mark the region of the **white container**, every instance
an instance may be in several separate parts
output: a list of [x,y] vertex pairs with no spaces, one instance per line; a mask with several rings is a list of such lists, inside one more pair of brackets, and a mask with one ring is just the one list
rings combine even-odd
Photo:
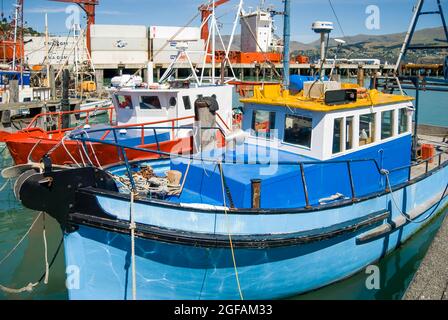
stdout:
[[[50,64],[57,66],[61,65],[68,58],[69,65],[73,65],[74,61],[74,51],[73,49],[76,43],[75,39],[72,37],[49,37],[49,44],[50,52],[49,56]],[[25,53],[25,61],[30,65],[39,65],[45,62],[46,56],[46,48],[45,37],[25,37],[26,44],[24,45]],[[84,41],[80,40],[78,43],[78,47],[77,54],[79,62],[86,61],[87,57],[86,50],[84,46]]]
[[[153,62],[156,64],[168,64],[174,61],[178,52],[179,51],[175,51],[171,50],[169,51],[160,51],[155,55],[153,57]],[[204,52],[188,52],[190,59],[193,64],[199,64],[203,62]],[[182,56],[181,56],[179,60],[178,59],[179,63],[183,62],[187,65],[188,61],[186,57]]]
[[140,25],[109,25],[95,24],[91,26],[91,37],[94,38],[98,37],[99,38],[104,38],[108,37],[117,38],[147,38],[147,30],[146,26]]
[[341,88],[341,83],[336,81],[311,81],[307,82],[304,82],[304,96],[309,98],[318,99],[324,97],[326,91],[333,90],[340,90]]
[[162,49],[163,50],[176,50],[178,49],[175,49],[181,45],[185,45],[188,47],[187,51],[204,51],[205,49],[205,43],[203,39],[192,41],[169,41],[169,39],[153,39],[149,41],[151,41],[151,45],[153,52],[155,52]]
[[[175,40],[200,40],[200,28],[190,27],[185,28],[181,31],[182,27],[170,26],[149,26],[149,37],[152,39],[171,39],[176,34]],[[180,34],[176,35],[177,31]]]
[[96,37],[91,39],[91,47],[92,51],[148,51],[148,38],[136,38],[124,37],[122,38],[118,37],[114,37],[100,38]]
[[148,60],[147,52],[139,51],[92,51],[92,57],[93,63],[98,65],[109,64],[115,65],[120,64],[146,64]]

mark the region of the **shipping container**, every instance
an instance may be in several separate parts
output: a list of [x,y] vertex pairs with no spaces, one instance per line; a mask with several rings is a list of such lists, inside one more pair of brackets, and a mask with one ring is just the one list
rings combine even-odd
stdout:
[[176,48],[180,45],[187,45],[189,51],[204,51],[205,49],[205,43],[203,39],[192,41],[171,41],[168,39],[151,39],[150,42],[151,42],[151,46],[154,52],[158,50],[177,50]]
[[114,38],[148,38],[147,30],[147,26],[137,25],[109,25],[95,24],[91,26],[91,38],[105,38],[109,37]]
[[[170,51],[159,51],[158,54],[153,57],[153,62],[156,64],[168,64],[172,63],[175,59],[177,55],[178,51],[168,50]],[[193,64],[199,64],[203,62],[204,54],[204,52],[188,52],[188,54]],[[185,56],[181,56],[179,60],[178,59],[179,63],[185,63],[186,66],[188,62],[188,61],[186,57]]]
[[[150,39],[170,39],[177,35],[173,40],[200,40],[200,28],[190,27],[185,28],[172,26],[149,26],[149,35]],[[175,34],[179,32],[179,34]]]
[[118,37],[111,37],[103,38],[95,37],[91,39],[91,50],[94,51],[148,51],[148,39],[146,38]]
[[[59,65],[65,62],[67,58],[70,65],[73,64],[75,51],[73,49],[76,43],[75,39],[72,37],[50,37],[49,40],[48,46],[50,50],[49,57],[50,63],[54,65]],[[46,59],[46,46],[45,37],[24,37],[25,43],[24,47],[25,51],[25,62],[31,66],[43,64]],[[78,41],[78,48],[77,53],[79,63],[80,62],[87,60],[87,55],[83,40]]]
[[108,65],[129,64],[146,64],[148,60],[148,55],[146,51],[92,51],[92,58],[93,64],[98,65]]

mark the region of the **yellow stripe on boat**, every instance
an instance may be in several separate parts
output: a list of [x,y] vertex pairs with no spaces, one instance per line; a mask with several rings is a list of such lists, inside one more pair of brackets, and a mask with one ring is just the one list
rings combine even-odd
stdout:
[[[326,105],[322,99],[313,99],[304,97],[302,92],[294,95],[290,94],[289,90],[282,90],[281,85],[271,85],[267,86],[254,86],[254,96],[250,98],[244,98],[240,100],[243,103],[247,103],[295,108],[312,111],[323,112],[329,112],[338,110],[351,109],[380,106],[405,102],[413,101],[414,97],[388,94],[382,93],[376,90],[367,90],[367,98],[359,99],[355,102],[338,105]],[[342,88],[358,88],[358,86],[353,84],[343,84]]]

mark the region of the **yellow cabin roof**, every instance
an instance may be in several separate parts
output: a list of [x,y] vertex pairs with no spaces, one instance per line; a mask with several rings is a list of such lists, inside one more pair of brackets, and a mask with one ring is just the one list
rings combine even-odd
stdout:
[[[254,86],[254,97],[240,99],[242,103],[249,103],[287,107],[320,112],[329,112],[338,110],[351,109],[380,106],[405,102],[414,101],[413,97],[397,95],[387,94],[382,93],[376,90],[367,90],[367,98],[360,98],[355,102],[338,105],[325,105],[323,99],[313,99],[304,97],[302,92],[292,96],[288,90],[282,90],[280,85],[268,85],[264,86]],[[346,89],[351,88],[359,88],[359,85],[349,84],[343,84],[342,88]]]

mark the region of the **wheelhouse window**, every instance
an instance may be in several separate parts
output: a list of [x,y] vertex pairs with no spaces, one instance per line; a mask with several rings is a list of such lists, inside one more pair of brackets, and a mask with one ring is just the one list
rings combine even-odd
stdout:
[[343,148],[343,118],[336,118],[334,122],[333,141],[333,154],[336,154],[341,152]]
[[143,109],[148,110],[159,109],[163,108],[161,106],[160,100],[158,96],[141,96],[140,101],[140,108]]
[[132,97],[129,95],[116,95],[116,96],[118,103],[119,108],[128,109],[133,109]]
[[398,119],[399,125],[399,134],[401,134],[409,131],[408,124],[408,113],[407,108],[401,108],[403,109],[399,109],[399,115]]
[[352,116],[346,118],[346,135],[345,148],[346,150],[350,150],[353,148],[354,126],[354,117]]
[[360,115],[359,131],[359,144],[360,146],[370,144],[374,142],[375,138],[375,114],[368,114],[364,115]]
[[381,113],[381,139],[385,139],[389,138],[393,136],[393,129],[394,115],[394,111],[392,110],[388,110],[390,111],[385,111]]
[[182,97],[185,110],[190,110],[192,108],[190,98],[189,96],[184,96]]
[[271,138],[272,131],[275,127],[275,117],[276,113],[267,111],[259,110],[254,110],[252,120],[252,129],[255,136],[267,138]]
[[292,115],[286,115],[285,119],[285,123],[284,142],[306,147],[311,148],[312,128],[312,119],[307,117]]

